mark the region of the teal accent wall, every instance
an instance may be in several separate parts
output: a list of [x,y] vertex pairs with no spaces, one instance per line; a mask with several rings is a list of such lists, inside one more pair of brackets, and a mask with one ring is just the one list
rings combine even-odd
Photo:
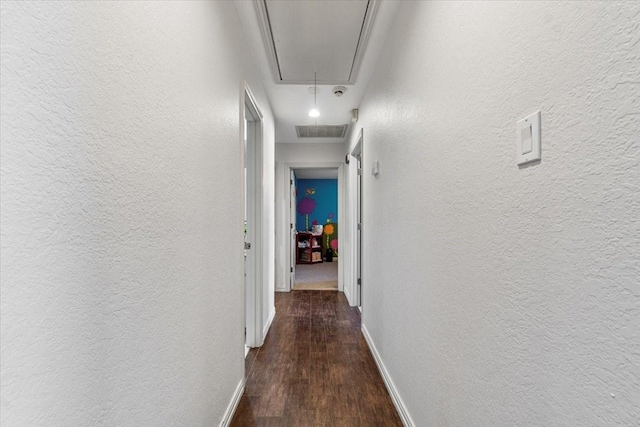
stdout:
[[[300,201],[306,196],[315,200],[316,204],[315,208],[309,216],[309,228],[315,219],[318,223],[324,225],[329,217],[329,213],[333,215],[331,219],[334,224],[338,222],[338,179],[297,179],[297,202],[296,206],[299,206]],[[299,231],[305,230],[305,216],[296,209],[297,213],[296,224]],[[315,194],[311,195],[307,195],[307,188],[315,188]]]

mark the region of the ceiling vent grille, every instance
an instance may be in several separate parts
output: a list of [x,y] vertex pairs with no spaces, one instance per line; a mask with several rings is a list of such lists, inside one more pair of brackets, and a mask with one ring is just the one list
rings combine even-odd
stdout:
[[298,138],[344,138],[346,134],[349,124],[343,125],[295,125]]

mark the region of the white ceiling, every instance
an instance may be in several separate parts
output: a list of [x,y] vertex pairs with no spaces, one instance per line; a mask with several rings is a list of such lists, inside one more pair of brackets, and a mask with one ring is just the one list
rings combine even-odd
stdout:
[[295,169],[294,171],[297,179],[338,179],[338,168],[316,168],[314,169]]
[[[235,2],[243,29],[250,44],[275,116],[275,135],[277,143],[343,143],[350,137],[351,129],[344,138],[298,138],[295,125],[342,125],[351,123],[351,110],[358,108],[376,62],[398,8],[398,2],[366,0],[283,1],[279,0],[255,0]],[[316,120],[307,115],[314,104],[314,97],[307,89],[312,86],[314,68],[318,74],[317,107],[321,115]],[[342,97],[335,97],[331,89],[339,83],[348,89]],[[274,50],[277,55],[282,75],[298,84],[280,80],[274,59]],[[366,9],[371,21],[369,26],[364,25]],[[345,81],[346,72],[351,72],[351,83]],[[362,37],[363,27],[366,31],[366,37]],[[354,58],[359,55],[359,59],[354,63]]]

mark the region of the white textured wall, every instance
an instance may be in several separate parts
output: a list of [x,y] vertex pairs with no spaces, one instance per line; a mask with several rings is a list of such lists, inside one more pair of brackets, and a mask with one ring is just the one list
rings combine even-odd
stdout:
[[[272,112],[265,93],[261,89],[260,94],[264,100],[259,106],[265,117],[263,121],[263,144],[262,161],[263,167],[262,184],[262,240],[263,244],[262,271],[262,279],[261,283],[263,287],[262,302],[262,318],[263,332],[271,317],[275,315],[275,274],[276,270],[275,255],[276,240],[275,221],[275,129]],[[259,78],[257,73],[252,73],[252,80],[257,88],[262,89]]]
[[[1,24],[2,72],[1,103],[1,300],[2,426],[111,425],[218,425],[242,376],[242,201],[239,110],[241,95],[241,75],[249,75],[242,52],[246,52],[233,4],[224,2],[15,3],[3,1]],[[260,104],[268,120],[272,120],[267,101]],[[273,162],[273,123],[269,123],[271,156]],[[258,96],[258,83],[251,86]]]
[[275,196],[276,204],[275,208],[276,216],[275,225],[276,229],[275,286],[276,291],[283,291],[288,289],[290,277],[287,266],[288,252],[289,248],[288,243],[290,237],[289,230],[289,208],[287,196],[288,188],[288,171],[284,170],[288,163],[300,164],[329,163],[339,163],[344,162],[346,151],[345,144],[302,143],[276,143],[275,148],[276,172],[275,179]]
[[[556,426],[637,425],[640,418],[640,52],[640,2],[404,2],[359,112],[365,132],[365,184],[364,321],[416,426]],[[522,170],[515,165],[516,120],[537,110],[542,110],[542,163]],[[375,180],[368,172],[376,158],[380,163],[380,177]]]

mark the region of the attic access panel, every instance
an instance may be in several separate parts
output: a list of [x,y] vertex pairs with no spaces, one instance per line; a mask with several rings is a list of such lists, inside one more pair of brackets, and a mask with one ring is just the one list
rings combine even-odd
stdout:
[[318,1],[255,0],[263,36],[275,82],[285,84],[308,84],[313,82],[314,72],[317,73],[319,84],[354,84],[367,42],[377,5],[377,0]]

